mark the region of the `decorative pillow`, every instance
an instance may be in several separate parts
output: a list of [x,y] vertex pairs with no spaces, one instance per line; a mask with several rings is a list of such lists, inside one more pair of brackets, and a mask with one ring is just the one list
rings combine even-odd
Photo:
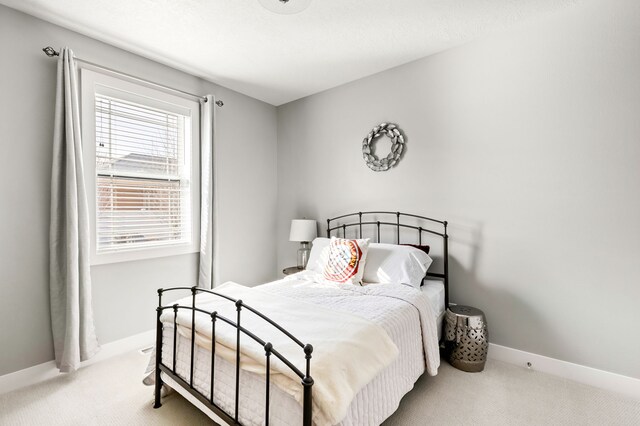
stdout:
[[328,260],[330,239],[323,237],[318,237],[313,240],[308,262],[306,268],[308,270],[323,274],[325,266]]
[[356,239],[354,240],[332,237],[329,246],[329,251],[328,258],[323,273],[325,279],[329,281],[348,284],[361,285],[364,272],[364,268],[369,244],[369,239]]
[[399,245],[379,243],[372,243],[369,247],[363,279],[365,283],[400,284],[405,284],[418,288],[420,287],[432,260],[423,250],[407,245]]

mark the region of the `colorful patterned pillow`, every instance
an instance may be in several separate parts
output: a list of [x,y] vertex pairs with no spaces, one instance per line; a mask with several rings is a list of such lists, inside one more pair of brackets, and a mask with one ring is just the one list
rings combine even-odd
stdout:
[[323,274],[325,279],[335,282],[348,284],[361,285],[364,272],[364,267],[369,244],[369,239],[356,239],[354,240],[332,237],[329,246],[329,253]]

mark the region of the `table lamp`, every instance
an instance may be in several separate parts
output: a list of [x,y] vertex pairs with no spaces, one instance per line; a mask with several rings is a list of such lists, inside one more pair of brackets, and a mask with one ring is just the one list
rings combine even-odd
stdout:
[[308,261],[310,251],[309,244],[317,237],[317,224],[315,220],[303,219],[296,219],[291,221],[290,237],[289,241],[296,242],[300,242],[302,246],[298,249],[297,256],[297,267],[300,269],[304,269]]

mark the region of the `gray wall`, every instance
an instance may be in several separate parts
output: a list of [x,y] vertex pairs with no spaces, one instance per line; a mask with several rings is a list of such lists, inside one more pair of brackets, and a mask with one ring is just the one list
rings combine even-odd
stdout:
[[[630,0],[611,2],[587,0],[575,7],[527,26],[491,37],[280,107],[276,108],[0,5],[0,36],[4,49],[0,59],[0,140],[5,154],[0,157],[0,320],[0,375],[52,359],[47,285],[49,180],[56,64],[39,51],[44,45],[70,45],[78,56],[195,93],[213,93],[226,102],[218,111],[220,255],[220,279],[252,284],[273,279],[276,269],[295,264],[296,244],[288,242],[289,219],[305,216],[321,220],[341,212],[381,208],[431,214],[451,220],[452,300],[484,308],[489,318],[492,342],[639,378],[640,343],[636,339],[640,313],[635,305],[640,298],[640,201],[637,194],[640,187],[640,78],[640,5]],[[195,282],[196,255],[188,255],[93,267],[95,315],[100,342],[105,343],[152,329],[156,287]],[[408,138],[407,154],[398,167],[387,173],[372,173],[361,160],[360,142],[372,126],[388,119],[401,125]],[[246,268],[246,250],[259,253]],[[269,249],[276,240],[277,254]]]
[[[275,278],[276,254],[274,250],[260,250],[260,256],[251,257],[251,266],[247,267],[247,253],[273,244],[276,226],[277,158],[277,132],[275,107],[5,7],[0,5],[0,39],[4,48],[0,60],[0,142],[4,151],[0,158],[0,193],[2,197],[0,215],[0,375],[38,364],[53,359],[48,300],[48,245],[49,195],[56,68],[56,61],[46,57],[40,49],[46,45],[71,47],[77,56],[194,93],[212,93],[225,102],[224,108],[217,110],[218,178],[218,198],[220,254],[220,279],[254,284]],[[160,286],[191,285],[196,281],[197,254],[99,266],[92,268],[94,306],[98,338],[103,344],[152,329],[154,325],[155,290]]]
[[[452,301],[484,308],[489,322],[492,342],[640,379],[640,340],[638,336],[640,288],[640,30],[640,3],[630,0],[611,2],[587,0],[561,13],[490,37],[279,107],[278,112],[278,267],[295,264],[296,245],[287,241],[290,219],[305,216],[323,221],[332,215],[367,209],[389,209],[427,214],[448,219],[451,225]],[[372,173],[361,159],[361,141],[373,126],[383,121],[397,122],[409,138],[406,155],[397,168],[385,173]]]

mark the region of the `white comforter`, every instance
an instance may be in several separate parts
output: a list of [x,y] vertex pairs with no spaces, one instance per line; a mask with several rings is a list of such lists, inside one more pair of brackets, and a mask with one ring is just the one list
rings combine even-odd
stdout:
[[[312,310],[322,316],[322,319],[313,321],[317,324],[332,316],[351,321],[354,316],[362,317],[361,321],[380,324],[384,329],[391,333],[395,340],[399,337],[397,333],[406,328],[419,331],[412,331],[410,336],[402,337],[402,348],[413,341],[420,345],[424,356],[422,360],[423,366],[431,376],[436,374],[439,363],[435,315],[426,297],[419,291],[406,286],[392,285],[376,285],[364,287],[333,285],[317,281],[318,277],[306,272],[292,276],[287,279],[260,286],[253,292],[269,300],[270,307],[261,307],[246,300],[246,296],[241,297],[247,303],[267,313],[289,329],[291,322],[273,317],[272,312],[282,312],[283,317],[287,317],[287,306],[301,306],[290,299],[298,299],[306,310],[306,316]],[[370,380],[373,369],[362,368],[361,363],[357,362],[357,370],[362,372],[356,381],[348,377],[339,379],[323,366],[321,352],[322,343],[315,343],[314,355],[311,372],[316,382],[314,386],[314,404],[322,400],[320,383],[325,381],[338,390],[345,383],[358,383],[349,387],[348,396],[342,394],[337,400],[340,408],[336,410],[334,406],[315,408],[316,414],[322,411],[332,413],[324,416],[322,420],[315,418],[316,422],[336,424],[341,420],[347,405],[349,409],[347,417],[350,425],[355,420],[353,411],[356,406],[352,402],[353,394],[357,393],[358,406],[362,405],[361,397],[372,394],[360,385],[364,379]],[[378,377],[365,388],[370,389],[373,383],[377,386],[385,380],[392,380],[393,386],[397,386],[392,377],[397,377],[399,389],[385,391],[387,398],[373,407],[379,406],[381,411],[373,417],[382,420],[391,413],[401,397],[410,387],[420,373],[419,358],[414,360],[414,351],[410,358],[404,358],[393,362],[393,369],[375,366],[374,370],[384,370],[386,379]],[[203,324],[201,333],[197,322],[196,330],[202,335],[196,341],[202,343],[203,348],[210,347],[210,342],[206,337],[210,332],[210,321],[207,317]],[[243,362],[242,369],[263,373],[265,368],[257,364],[250,365]],[[412,310],[415,322],[419,318],[420,324],[415,326],[402,325]],[[177,322],[190,326],[191,321],[188,314]],[[167,324],[172,324],[173,317],[172,313],[162,317]],[[306,339],[304,333],[295,333],[304,343],[308,341],[313,344],[313,340]],[[402,365],[417,365],[410,368],[411,376],[405,376],[406,371]],[[379,338],[374,338],[375,348],[374,352],[380,352]],[[348,353],[342,351],[337,357],[349,359]],[[333,355],[333,366],[343,362]],[[407,312],[401,316],[388,316],[393,312]],[[257,344],[258,349],[259,359],[263,359],[263,352]],[[311,304],[325,307],[321,309],[310,308]],[[278,309],[273,308],[274,297],[277,301]],[[300,328],[310,330],[314,328],[305,325]],[[295,380],[296,388],[300,390],[299,380]],[[378,360],[378,364],[387,364],[384,360]],[[235,338],[228,343],[234,347]],[[220,344],[215,349],[220,355]],[[331,354],[335,354],[335,348],[331,348]],[[287,385],[278,384],[286,390]],[[234,288],[242,292],[243,287]],[[230,295],[237,298],[240,293]],[[357,361],[361,357],[350,358]],[[400,318],[403,322],[395,324]],[[333,311],[328,313],[326,307]],[[395,352],[390,348],[389,353]],[[388,322],[392,318],[393,324]],[[328,328],[320,334],[327,332]]]

